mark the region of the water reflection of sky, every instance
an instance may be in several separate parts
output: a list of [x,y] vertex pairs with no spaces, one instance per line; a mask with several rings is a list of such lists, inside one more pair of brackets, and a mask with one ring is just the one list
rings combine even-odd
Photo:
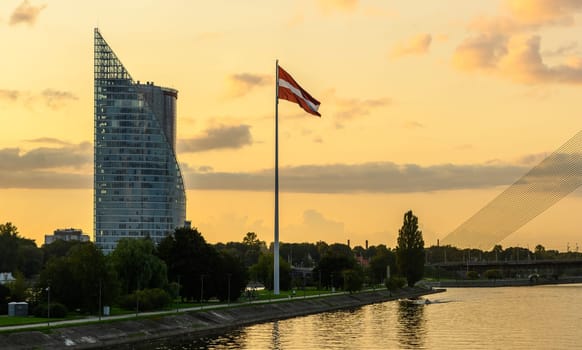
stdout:
[[427,305],[413,305],[403,302],[386,302],[353,309],[325,313],[242,327],[214,337],[175,339],[174,345],[168,344],[142,347],[142,349],[169,349],[173,350],[208,349],[427,349],[486,349],[499,348],[522,349],[565,349],[580,348],[582,341],[579,334],[582,318],[579,313],[582,308],[582,285],[572,286],[554,286],[494,288],[451,288],[446,293],[433,296],[434,303]]

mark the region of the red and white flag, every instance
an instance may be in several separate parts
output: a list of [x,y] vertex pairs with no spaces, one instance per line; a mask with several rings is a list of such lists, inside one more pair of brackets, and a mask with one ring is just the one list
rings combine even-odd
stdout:
[[319,105],[321,104],[306,91],[282,68],[278,65],[278,80],[277,84],[278,88],[278,98],[287,100],[299,104],[306,112],[318,116],[322,116],[318,111]]

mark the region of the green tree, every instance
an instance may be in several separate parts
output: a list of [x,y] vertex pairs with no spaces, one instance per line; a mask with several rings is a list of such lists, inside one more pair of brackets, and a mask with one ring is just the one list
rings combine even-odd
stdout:
[[98,310],[100,291],[102,305],[111,304],[117,295],[119,288],[116,277],[112,269],[107,266],[105,257],[99,249],[91,242],[85,242],[77,245],[70,249],[67,256],[50,259],[40,277],[40,286],[44,292],[42,297],[47,298],[47,287],[50,286],[51,300],[58,301],[65,305],[70,309],[79,309],[92,312]]
[[266,245],[264,241],[260,241],[256,233],[254,232],[248,232],[243,239],[242,243],[244,251],[243,255],[243,259],[245,266],[249,267],[252,265],[257,263],[261,252],[266,250]]
[[247,270],[238,257],[226,251],[222,251],[220,254],[220,263],[215,273],[217,286],[217,296],[219,300],[224,301],[230,300],[231,301],[237,300],[243,292],[248,282],[247,275]]
[[24,276],[21,272],[16,272],[14,276],[15,280],[6,284],[10,290],[10,297],[11,301],[20,302],[27,300],[27,290],[29,286]]
[[[249,269],[250,279],[262,283],[267,289],[271,290],[273,289],[274,269],[274,257],[272,253],[262,253],[259,257],[258,262]],[[289,290],[291,286],[291,267],[281,256],[279,260],[280,274],[279,272],[280,280],[280,290]]]
[[385,245],[378,245],[374,250],[375,254],[371,257],[368,271],[370,275],[371,281],[374,283],[378,283],[382,282],[386,278],[387,268],[389,265],[391,273],[396,272],[396,260],[395,253],[387,248]]
[[544,246],[540,244],[537,244],[534,250],[534,254],[537,260],[538,259],[544,259],[546,254],[546,250]]
[[363,272],[359,266],[355,267],[357,268],[344,270],[343,273],[344,284],[343,286],[345,291],[348,291],[349,293],[353,293],[362,289],[363,282],[364,280],[363,276]]
[[49,244],[45,244],[40,248],[43,253],[44,260],[43,265],[46,265],[50,259],[58,257],[65,257],[69,251],[72,247],[82,243],[83,242],[77,241],[67,241],[58,239],[53,242]]
[[221,265],[220,257],[218,251],[212,246],[207,243],[201,234],[196,228],[179,228],[162,240],[158,246],[157,251],[160,258],[165,261],[168,268],[168,276],[169,280],[175,282],[180,281],[181,289],[181,296],[188,299],[197,300],[205,299],[216,297],[222,281],[226,281],[227,276],[220,273]]
[[425,258],[423,234],[418,228],[418,219],[411,210],[404,214],[403,224],[397,239],[396,256],[396,261],[401,275],[406,278],[409,286],[411,287],[422,278],[424,271],[424,262]]
[[155,255],[154,256],[155,247],[151,239],[147,238],[141,239],[126,239],[119,240],[115,249],[110,256],[111,263],[117,274],[124,294],[128,294],[137,289],[154,288],[164,288],[167,284],[167,270],[165,262]]
[[24,238],[20,236],[17,227],[8,221],[6,224],[0,224],[0,272],[14,272],[19,271],[24,273],[25,277],[31,277],[39,273],[42,266],[42,254],[37,247],[34,240]]
[[314,271],[314,275],[320,275],[322,279],[322,285],[330,288],[332,287],[339,288],[344,286],[344,278],[343,271],[356,268],[357,263],[350,251],[348,255],[344,249],[331,249],[332,245],[320,260]]
[[0,284],[0,315],[8,314],[7,313],[7,304],[9,301],[10,293],[10,289],[6,286],[2,284]]

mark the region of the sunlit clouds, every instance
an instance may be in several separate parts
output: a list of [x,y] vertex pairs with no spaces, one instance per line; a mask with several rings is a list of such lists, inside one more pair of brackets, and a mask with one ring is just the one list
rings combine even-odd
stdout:
[[[319,165],[306,165],[280,168],[281,191],[296,193],[401,193],[424,192],[474,188],[473,189],[492,187],[509,184],[528,169],[520,165],[498,164],[478,164],[460,165],[446,164],[431,166],[424,166],[416,164],[397,164],[390,162],[378,162],[376,163]],[[209,190],[262,191],[271,191],[273,187],[273,169],[267,169],[254,172],[186,172],[187,182],[193,184],[191,188]]]
[[228,89],[226,93],[227,97],[241,97],[249,93],[254,89],[263,86],[274,83],[274,78],[270,76],[248,73],[241,73],[230,75],[227,79],[227,89]]
[[193,152],[200,152],[225,149],[236,149],[252,145],[253,141],[249,125],[225,126],[220,126],[207,129],[202,135],[187,139],[180,139],[178,146],[180,152],[188,153]]
[[50,169],[68,167],[79,168],[85,165],[92,163],[92,154],[93,148],[91,143],[87,142],[75,145],[67,144],[63,142],[61,147],[45,147],[35,148],[24,152],[17,148],[8,148],[0,149],[0,169],[4,170],[21,171],[27,170]]
[[543,0],[528,1],[522,0],[506,0],[502,7],[502,14],[495,16],[480,16],[470,21],[468,28],[471,34],[460,43],[453,54],[453,63],[455,67],[467,71],[482,71],[523,84],[557,83],[574,84],[582,84],[582,55],[575,56],[577,43],[568,43],[553,51],[549,51],[547,55],[561,59],[559,63],[546,63],[543,56],[545,52],[542,48],[543,36],[537,33],[542,27],[568,27],[574,24],[574,14],[582,10],[582,2],[574,0],[559,0],[555,1]]
[[71,101],[79,100],[77,99],[79,98],[72,93],[67,91],[63,91],[52,89],[46,89],[42,91],[41,95],[45,102],[48,107],[52,109],[56,110],[61,108]]
[[403,56],[412,55],[420,55],[428,53],[432,40],[432,36],[427,33],[417,35],[397,44],[391,51],[391,57],[396,58]]
[[48,88],[38,92],[23,91],[6,89],[0,89],[0,104],[5,103],[18,103],[25,106],[30,107],[41,105],[43,105],[53,110],[59,110],[79,99],[73,92],[59,90],[51,88]]
[[378,111],[390,106],[393,102],[390,97],[383,97],[362,99],[358,98],[347,98],[338,95],[335,89],[331,89],[323,92],[323,98],[330,107],[331,111],[329,112],[333,118],[336,128],[343,128],[346,123],[355,119],[365,117]]
[[0,89],[0,101],[4,100],[5,101],[16,101],[19,97],[21,94],[20,92],[16,90]]
[[46,8],[45,4],[36,6],[31,4],[28,0],[24,0],[13,12],[10,17],[9,24],[11,25],[26,24],[30,26],[35,24],[40,13]]
[[78,144],[71,144],[65,141],[51,138],[43,138],[29,141],[31,143],[38,143],[48,145],[24,151],[18,148],[6,148],[0,149],[0,188],[55,189],[90,188],[92,176],[93,147],[91,143],[85,142]]

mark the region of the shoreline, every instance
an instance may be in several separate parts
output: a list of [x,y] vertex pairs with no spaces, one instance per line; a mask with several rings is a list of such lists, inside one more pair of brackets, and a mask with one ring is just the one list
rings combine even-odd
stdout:
[[57,349],[66,348],[73,349],[124,348],[132,345],[145,344],[170,338],[216,334],[238,327],[313,314],[357,307],[405,298],[410,298],[444,292],[444,289],[406,288],[392,293],[383,290],[309,298],[298,297],[290,300],[259,304],[240,304],[227,308],[190,311],[173,314],[106,322],[76,325],[52,329],[47,332],[25,330],[0,334],[0,349]]
[[444,288],[455,287],[472,288],[509,287],[532,286],[552,285],[571,284],[575,284],[582,283],[582,276],[574,276],[572,277],[563,277],[555,280],[553,279],[539,279],[536,281],[531,281],[528,279],[499,279],[493,280],[456,280],[440,281],[422,282],[426,285],[433,288]]

